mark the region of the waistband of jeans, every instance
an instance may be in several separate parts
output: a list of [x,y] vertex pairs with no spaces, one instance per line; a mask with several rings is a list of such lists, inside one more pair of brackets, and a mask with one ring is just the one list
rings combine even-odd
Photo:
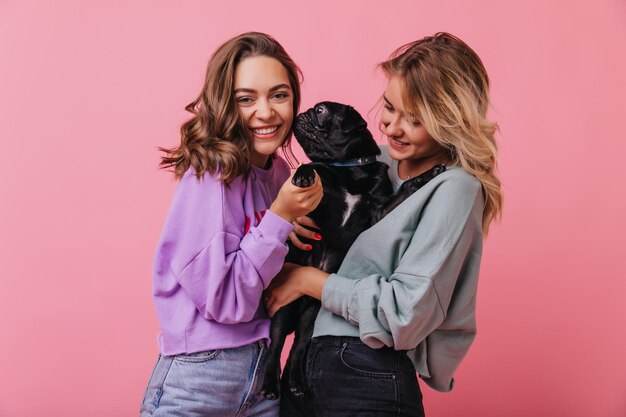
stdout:
[[[328,335],[324,336],[318,336],[312,339],[312,342],[316,342],[328,346],[332,346],[343,347],[344,345],[357,344],[367,346],[359,337],[345,336],[333,336]],[[402,354],[406,354],[407,350],[396,350],[392,347],[384,346],[378,349],[374,348],[370,348],[375,350],[388,351],[396,352]]]
[[339,346],[340,347],[347,343],[348,344],[364,344],[359,337],[347,336],[335,336],[328,335],[324,336],[318,336],[312,339],[312,342],[315,342],[327,345]]

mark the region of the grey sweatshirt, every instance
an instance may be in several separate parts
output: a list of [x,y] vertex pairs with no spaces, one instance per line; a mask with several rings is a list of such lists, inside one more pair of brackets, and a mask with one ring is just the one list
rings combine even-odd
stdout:
[[[435,177],[374,226],[362,233],[351,247],[338,272],[330,275],[323,288],[322,307],[316,321],[313,337],[327,335],[360,337],[363,342],[373,348],[388,346],[407,351],[420,376],[430,386],[439,391],[450,391],[453,385],[453,375],[469,348],[476,333],[475,314],[477,282],[482,251],[482,216],[484,205],[481,183],[460,167],[449,167],[447,171]],[[391,160],[392,181],[397,174],[397,165]]]

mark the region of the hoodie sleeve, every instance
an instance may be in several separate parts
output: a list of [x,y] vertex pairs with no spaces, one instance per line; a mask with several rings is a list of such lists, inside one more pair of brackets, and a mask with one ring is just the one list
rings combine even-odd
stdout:
[[287,252],[286,238],[293,227],[289,222],[267,210],[257,226],[236,225],[226,222],[224,213],[243,212],[243,199],[246,185],[244,180],[239,178],[227,186],[208,174],[199,181],[192,172],[187,172],[181,181],[176,191],[157,251],[155,262],[155,278],[169,284],[171,292],[180,285],[204,318],[226,324],[251,321],[254,317],[259,307],[262,292],[280,270]]

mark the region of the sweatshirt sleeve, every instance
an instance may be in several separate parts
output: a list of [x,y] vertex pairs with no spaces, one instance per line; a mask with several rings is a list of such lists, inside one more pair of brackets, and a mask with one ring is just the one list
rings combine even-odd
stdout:
[[[376,274],[357,279],[353,279],[337,274],[331,274],[324,285],[322,297],[323,308],[346,319],[351,324],[359,327],[360,338],[371,347],[393,346],[398,350],[413,349],[444,322],[459,277],[467,266],[470,252],[482,250],[482,222],[483,202],[480,182],[445,182],[439,185],[422,211],[409,244],[390,277]],[[468,303],[468,309],[473,309],[473,303]],[[473,320],[474,311],[468,311]],[[346,258],[343,265],[352,260]]]
[[227,186],[206,174],[199,182],[193,174],[187,173],[177,189],[162,235],[155,261],[155,275],[163,275],[163,281],[169,281],[173,291],[178,284],[183,289],[204,318],[226,324],[251,321],[259,308],[262,292],[282,267],[287,251],[286,239],[293,226],[282,218],[267,210],[257,226],[252,226],[244,235],[244,224],[236,225],[223,219],[232,219],[232,212],[243,212],[244,181],[239,179]]

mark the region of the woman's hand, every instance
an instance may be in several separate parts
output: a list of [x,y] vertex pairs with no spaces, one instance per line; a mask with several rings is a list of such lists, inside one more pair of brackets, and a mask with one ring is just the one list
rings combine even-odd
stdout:
[[315,181],[312,185],[303,188],[292,184],[293,173],[282,186],[276,198],[269,209],[276,214],[288,221],[293,222],[296,218],[304,216],[315,209],[320,202],[323,196],[323,190],[321,180],[316,172],[315,177]]
[[286,262],[280,272],[273,280],[265,292],[265,306],[270,317],[273,317],[278,310],[284,306],[289,304],[304,295],[301,289],[299,279],[302,277],[297,273],[302,267],[292,263]]
[[[294,228],[292,232],[290,232],[288,236],[292,244],[297,248],[306,251],[312,250],[311,246],[301,241],[300,237],[307,238],[313,240],[321,240],[322,236],[320,235],[319,228],[315,222],[310,217],[302,216],[304,217],[299,217],[293,221]],[[306,227],[318,229],[314,232]]]
[[274,279],[266,291],[264,299],[266,308],[271,318],[276,312],[285,305],[289,304],[304,295],[308,295],[321,300],[322,288],[329,274],[312,267],[302,266],[292,263],[286,262],[281,271]]

